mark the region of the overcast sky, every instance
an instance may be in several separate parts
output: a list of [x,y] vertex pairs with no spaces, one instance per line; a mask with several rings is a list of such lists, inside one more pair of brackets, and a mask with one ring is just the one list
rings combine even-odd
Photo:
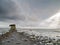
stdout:
[[60,0],[0,0],[0,27],[6,27],[10,24],[16,23],[15,24],[19,26],[17,27],[22,26],[34,26],[32,27],[36,26],[39,26],[39,23],[44,20],[48,18],[53,15],[59,11],[60,11]]

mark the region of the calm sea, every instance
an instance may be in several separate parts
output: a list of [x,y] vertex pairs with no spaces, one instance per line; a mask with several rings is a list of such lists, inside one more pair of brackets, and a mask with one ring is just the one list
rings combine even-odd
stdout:
[[[32,31],[36,31],[35,32],[39,34],[40,32],[40,34],[52,36],[57,36],[55,35],[60,36],[60,29],[32,29]],[[0,28],[0,34],[3,33],[10,31],[9,30],[9,28]],[[24,30],[22,29],[19,28],[17,29],[19,33],[21,31]],[[30,29],[24,29],[25,30],[30,31]],[[38,32],[39,32],[39,33],[38,33]]]

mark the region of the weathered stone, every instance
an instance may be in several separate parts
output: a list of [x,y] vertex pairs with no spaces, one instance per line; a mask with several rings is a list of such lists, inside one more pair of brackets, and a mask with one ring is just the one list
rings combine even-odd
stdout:
[[8,25],[11,27],[9,32],[13,32],[18,31],[16,29],[16,25],[14,24],[10,24],[12,25]]

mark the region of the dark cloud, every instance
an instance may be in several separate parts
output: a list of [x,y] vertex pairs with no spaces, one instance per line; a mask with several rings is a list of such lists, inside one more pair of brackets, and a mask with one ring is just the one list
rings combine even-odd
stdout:
[[[60,4],[60,1],[57,0],[57,1],[56,0],[18,0],[18,1],[17,0],[0,0],[0,17],[1,19],[0,20],[12,19],[11,20],[25,20],[26,16],[28,15],[27,20],[30,15],[30,17],[35,16],[38,17],[39,20],[41,17],[43,19],[47,18],[48,17],[52,16],[55,13],[57,12],[57,10],[59,10],[60,9],[60,5],[59,4]],[[29,4],[27,5],[27,4]],[[36,9],[36,10],[35,10]],[[36,11],[36,12],[35,12]],[[24,14],[23,14],[24,13]]]
[[[20,7],[16,6],[19,4],[15,4],[17,3],[13,0],[0,0],[0,20],[6,20],[7,19],[12,20],[16,20],[21,19],[19,20],[24,20],[25,17],[21,15],[23,14],[20,14]],[[19,15],[19,16],[18,17],[18,15]]]
[[[20,23],[22,25],[26,25],[24,26],[29,25],[27,26],[31,25],[34,25],[35,27],[35,23],[37,25],[39,21],[40,24],[41,20],[43,20],[51,16],[56,13],[57,13],[58,10],[60,10],[60,6],[59,3],[60,5],[60,0],[0,0],[0,21],[5,22],[9,21],[7,22],[9,23],[12,21],[10,20],[14,20],[12,22],[14,22],[14,21],[18,23],[19,24]],[[20,21],[22,22],[19,22]]]

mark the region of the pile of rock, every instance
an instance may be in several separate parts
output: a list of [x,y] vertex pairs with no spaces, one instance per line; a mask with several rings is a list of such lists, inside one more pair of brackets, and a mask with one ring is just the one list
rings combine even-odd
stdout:
[[40,35],[38,36],[34,34],[31,34],[31,35],[23,31],[24,32],[17,32],[15,25],[16,24],[13,24],[9,26],[11,26],[11,27],[8,33],[7,31],[5,34],[0,35],[0,44],[7,45],[60,45],[60,39],[57,40],[53,38],[51,38],[47,36],[42,36]]

